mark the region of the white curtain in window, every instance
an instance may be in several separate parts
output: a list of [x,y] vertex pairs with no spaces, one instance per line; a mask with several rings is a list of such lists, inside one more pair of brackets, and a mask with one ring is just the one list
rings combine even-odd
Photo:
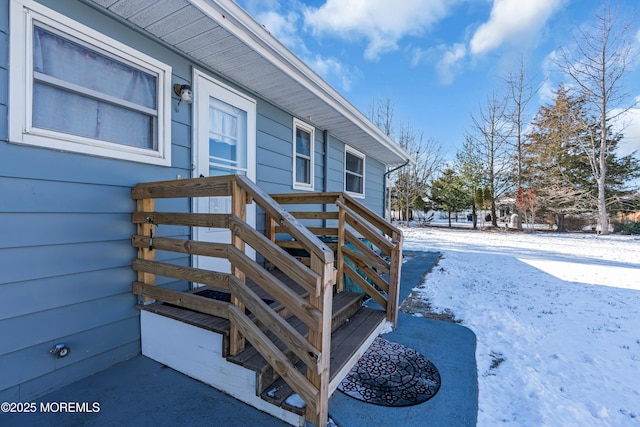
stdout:
[[[33,126],[85,137],[139,147],[155,149],[155,117],[114,104],[86,96],[80,92],[71,92],[63,84],[59,86],[37,81],[34,83],[33,106]],[[101,54],[36,26],[34,27],[33,58],[34,71],[85,88],[155,110],[157,99],[157,77]]]
[[232,173],[246,173],[246,112],[228,104],[211,96],[209,110],[209,151],[211,166],[210,173],[218,175]]

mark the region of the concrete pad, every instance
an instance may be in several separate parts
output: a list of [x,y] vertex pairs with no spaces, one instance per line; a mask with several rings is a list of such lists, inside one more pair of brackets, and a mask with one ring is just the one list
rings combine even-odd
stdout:
[[[160,427],[164,426],[215,427],[220,426],[239,427],[255,426],[280,427],[289,425],[255,409],[213,388],[143,356],[138,357],[53,392],[36,401],[38,411],[34,413],[12,414],[0,414],[0,426],[22,427],[67,426],[113,426]],[[99,412],[87,413],[40,413],[40,404],[49,405],[49,409],[58,409],[60,402],[88,403],[91,409],[94,402],[99,404]]]

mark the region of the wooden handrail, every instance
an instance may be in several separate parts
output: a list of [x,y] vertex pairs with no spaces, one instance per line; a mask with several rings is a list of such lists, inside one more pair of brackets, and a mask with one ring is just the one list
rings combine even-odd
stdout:
[[388,236],[398,235],[402,235],[402,231],[383,218],[378,215],[352,197],[345,193],[344,198],[346,206],[350,208],[355,212],[374,226]]
[[[319,411],[318,403],[321,392],[290,363],[284,353],[278,349],[278,347],[265,337],[261,330],[253,322],[249,321],[242,311],[232,305],[229,308],[229,317],[232,322],[236,324],[244,336],[249,338],[258,352],[263,356],[274,369],[296,392],[305,402],[307,406],[307,411],[314,415],[313,419],[317,420]],[[309,420],[317,425],[326,425],[317,421]]]
[[232,263],[240,268],[257,284],[274,298],[288,309],[312,329],[320,320],[322,313],[320,312],[302,297],[290,289],[274,276],[266,270],[261,267],[243,253],[232,247],[228,247],[228,258]]
[[133,293],[165,302],[203,313],[223,318],[228,318],[228,305],[229,304],[201,296],[183,292],[179,292],[139,282],[133,282]]
[[270,197],[278,203],[282,205],[297,204],[335,204],[335,201],[344,195],[344,193],[338,192],[323,192],[321,193],[315,192],[304,193],[292,193],[270,194]]
[[134,235],[132,238],[132,245],[137,248],[149,248],[152,244],[155,249],[185,254],[206,256],[220,258],[226,257],[227,249],[227,244],[180,239],[159,237],[151,238],[147,236]]
[[346,222],[370,241],[382,251],[388,255],[395,246],[395,244],[387,239],[372,225],[362,220],[362,218],[351,209],[341,202],[339,201],[335,203],[346,212]]
[[180,225],[194,227],[229,228],[229,214],[215,214],[193,213],[181,213],[151,212],[139,211],[132,214],[132,222],[135,224],[143,224],[148,222],[155,225]]
[[229,184],[236,178],[232,175],[228,176],[207,177],[175,180],[153,182],[147,183],[138,183],[132,190],[132,196],[133,200],[146,199],[175,198],[211,197],[218,196],[230,196]]
[[310,292],[314,292],[318,288],[320,279],[319,275],[307,268],[295,258],[278,246],[273,245],[273,243],[263,235],[240,219],[234,216],[230,221],[230,227],[233,233],[241,238],[258,252],[262,254],[269,262]]
[[154,261],[135,259],[132,263],[133,270],[140,272],[150,273],[181,280],[203,284],[225,289],[228,289],[228,274],[215,272],[207,270]]
[[354,246],[358,250],[360,254],[367,257],[367,263],[373,267],[377,270],[385,274],[390,274],[389,263],[379,256],[376,252],[366,245],[356,236],[348,230],[345,230],[344,233],[346,241]]
[[265,192],[244,176],[237,176],[238,182],[265,212],[268,216],[272,218],[295,239],[300,241],[314,254],[325,262],[333,262],[333,252],[312,233],[309,231],[288,212],[281,207]]
[[[292,211],[291,214],[300,220],[338,220],[337,243],[326,243],[331,247],[336,246],[337,256],[335,263],[337,271],[337,291],[343,290],[343,278],[348,277],[387,310],[387,319],[395,324],[397,319],[400,274],[403,236],[400,230],[346,193],[336,192],[320,193],[272,194],[272,198],[280,204],[289,205],[326,205],[322,212]],[[326,227],[314,226],[307,227],[321,236],[335,236],[334,231]],[[297,242],[279,241],[282,248],[296,249],[301,247]],[[366,239],[377,251],[362,243],[361,238]],[[277,232],[283,231],[275,227],[272,231],[272,240]],[[351,262],[353,266],[347,264],[345,260]]]

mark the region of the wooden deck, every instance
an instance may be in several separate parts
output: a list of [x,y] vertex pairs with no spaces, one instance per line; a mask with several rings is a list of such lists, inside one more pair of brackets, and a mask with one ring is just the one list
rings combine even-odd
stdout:
[[[214,339],[215,345],[207,347],[189,341],[182,344],[202,356],[199,372],[172,360],[183,369],[217,384],[216,372],[223,374],[226,367],[248,380],[238,397],[261,407],[275,408],[286,418],[295,414],[269,404],[257,397],[279,373],[306,404],[305,423],[320,426],[327,424],[329,396],[336,386],[336,379],[343,375],[380,331],[383,321],[376,312],[361,311],[361,294],[344,293],[346,283],[375,300],[388,322],[397,323],[398,291],[402,253],[402,232],[344,192],[269,195],[243,175],[222,176],[140,183],[130,192],[137,208],[131,215],[136,231],[131,244],[139,251],[131,266],[138,276],[131,286],[142,305],[141,323],[149,322],[147,354],[154,354],[165,345],[162,333],[175,326],[173,339],[178,341],[188,334],[193,341]],[[231,197],[230,213],[202,213],[157,211],[156,201],[162,199],[188,199],[220,196]],[[213,242],[158,236],[157,227],[163,225],[228,229],[231,234],[231,242]],[[156,251],[229,260],[230,274],[156,260]],[[246,208],[252,202],[266,214],[264,234],[246,222]],[[182,283],[199,283],[207,286],[187,293],[156,286],[158,276]],[[256,371],[226,363],[232,354],[239,363],[255,366]],[[338,343],[342,329],[349,342],[333,347],[338,355],[332,355],[332,340]],[[233,376],[217,375],[227,381],[222,387],[239,385]],[[270,368],[259,367],[256,350],[270,363]],[[265,264],[260,264],[244,250],[250,246]],[[214,353],[219,363],[213,370],[207,359]],[[307,369],[298,370],[297,362],[303,362]],[[255,371],[261,376],[256,387]],[[303,205],[313,205],[313,212]]]

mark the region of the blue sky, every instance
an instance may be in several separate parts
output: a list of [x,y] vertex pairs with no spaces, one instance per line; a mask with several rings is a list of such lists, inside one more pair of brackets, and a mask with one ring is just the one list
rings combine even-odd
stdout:
[[[503,87],[499,77],[518,71],[520,62],[524,62],[530,77],[536,79],[541,88],[529,107],[529,116],[533,116],[541,104],[550,102],[552,92],[563,79],[549,60],[559,46],[569,46],[572,41],[572,30],[593,21],[594,12],[601,2],[596,0],[269,0],[236,0],[277,38],[345,96],[355,106],[366,114],[374,100],[390,99],[394,106],[394,120],[397,126],[402,122],[440,142],[447,158],[453,159],[466,134],[472,131],[471,114],[477,115],[489,96]],[[626,140],[621,155],[640,148],[640,108],[626,115]],[[640,99],[640,63],[636,62],[626,81],[626,86],[632,95]],[[632,16],[638,0],[622,0],[620,4],[626,16]],[[640,50],[640,32],[635,32],[635,42]]]

